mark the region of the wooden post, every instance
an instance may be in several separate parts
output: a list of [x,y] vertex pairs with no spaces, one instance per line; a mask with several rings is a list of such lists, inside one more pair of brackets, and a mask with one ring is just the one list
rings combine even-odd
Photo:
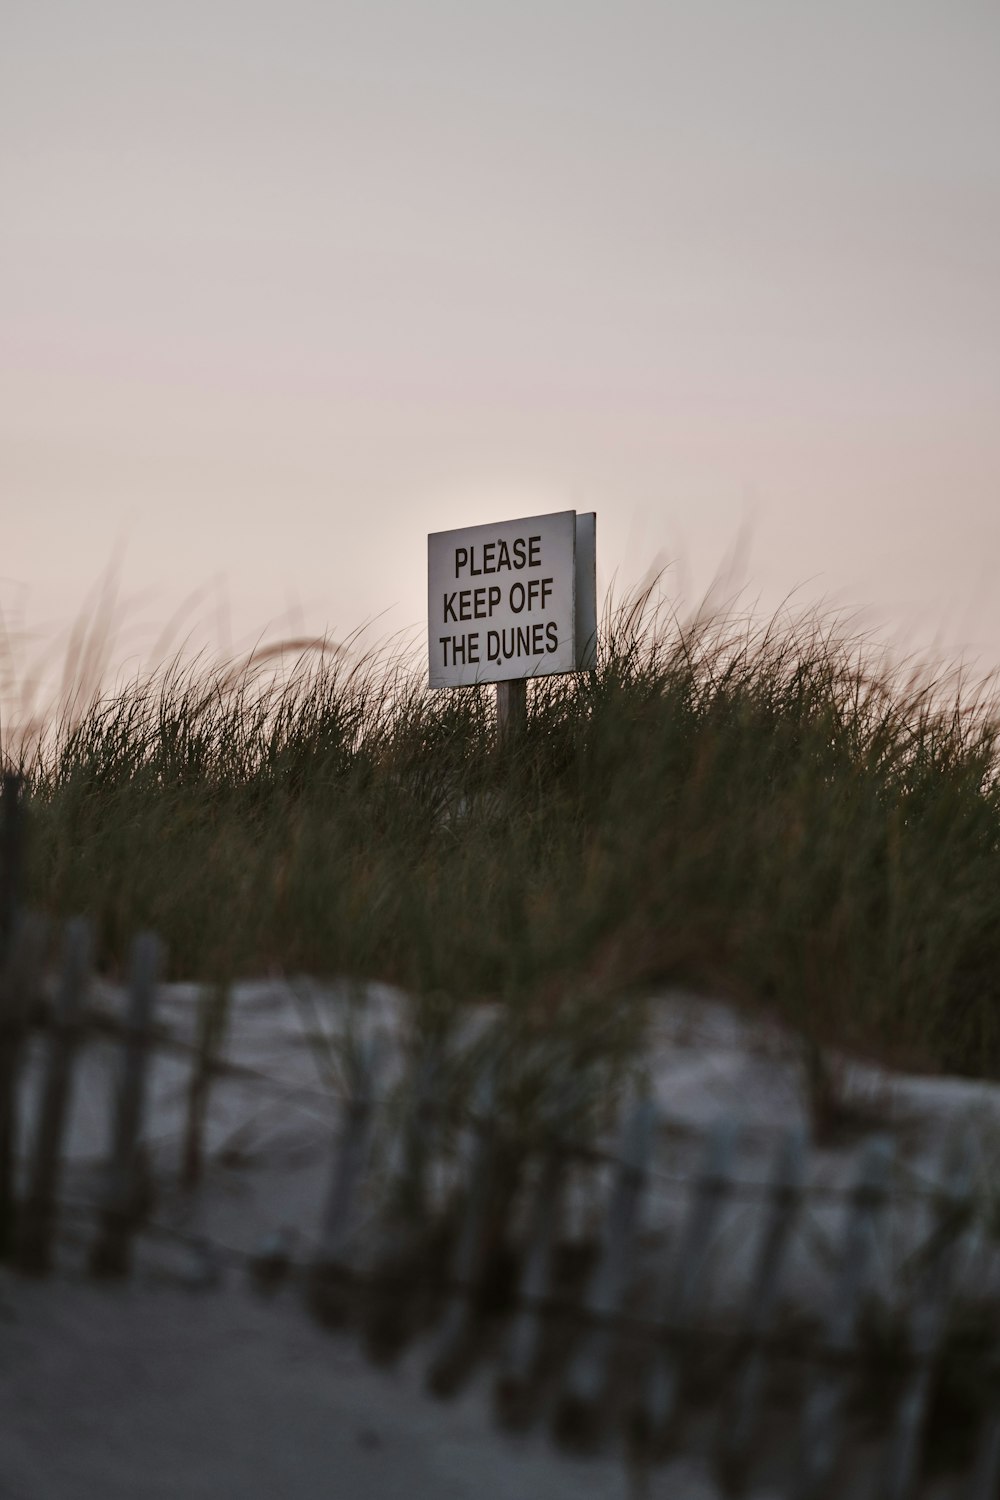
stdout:
[[736,1378],[735,1390],[721,1412],[718,1448],[721,1477],[728,1493],[738,1493],[745,1489],[752,1445],[763,1401],[766,1370],[766,1341],[774,1326],[778,1290],[791,1231],[801,1203],[805,1168],[805,1134],[798,1126],[787,1131],[778,1149],[775,1166],[768,1193],[769,1204],[748,1299],[746,1361]]
[[23,809],[21,798],[23,779],[17,773],[5,772],[0,783],[0,967],[2,967],[12,937],[16,907],[19,901],[23,847]]
[[565,1155],[560,1146],[554,1143],[543,1161],[535,1190],[530,1219],[530,1228],[518,1292],[518,1308],[494,1385],[494,1407],[500,1421],[507,1427],[522,1427],[529,1419],[533,1384],[538,1370],[543,1327],[544,1301],[550,1291],[554,1245],[560,1221],[564,1187]]
[[947,1144],[943,1158],[935,1228],[928,1246],[928,1260],[917,1286],[910,1331],[910,1352],[913,1362],[898,1404],[895,1429],[888,1451],[888,1459],[879,1494],[881,1500],[910,1500],[917,1488],[920,1453],[936,1362],[944,1335],[961,1242],[971,1215],[973,1145],[970,1135],[964,1134]]
[[963,1492],[965,1500],[992,1500],[1000,1490],[1000,1393],[997,1388],[1000,1384],[1000,1364],[995,1355],[989,1370],[992,1399],[984,1417],[974,1464],[973,1474],[967,1492]]
[[321,1227],[319,1249],[308,1274],[307,1295],[311,1310],[320,1321],[332,1327],[342,1326],[347,1320],[354,1296],[357,1242],[361,1216],[361,1198],[372,1142],[382,1038],[369,1036],[363,1045],[351,1096],[344,1101]]
[[731,1166],[736,1137],[735,1123],[725,1118],[717,1124],[710,1137],[703,1168],[693,1185],[686,1224],[676,1251],[668,1249],[657,1300],[660,1337],[631,1413],[629,1439],[634,1464],[648,1463],[656,1451],[665,1446],[672,1427],[680,1390],[684,1359],[688,1351],[693,1319],[707,1261],[707,1251],[718,1215],[731,1188]]
[[227,984],[220,982],[201,991],[198,1004],[195,1056],[187,1094],[187,1109],[183,1138],[180,1177],[182,1187],[189,1192],[196,1188],[202,1177],[204,1137],[210,1090],[220,1059],[229,1020],[230,994]]
[[90,1266],[94,1275],[122,1276],[129,1268],[130,1239],[140,1197],[140,1147],[156,988],[162,959],[161,945],[155,934],[140,933],[133,942],[130,961],[129,994],[124,1050],[113,1127],[107,1180],[98,1236],[91,1253]]
[[439,1040],[431,1037],[418,1061],[396,1143],[387,1192],[388,1210],[374,1256],[364,1309],[364,1338],[367,1351],[376,1362],[387,1363],[400,1353],[413,1328],[415,1308],[431,1252],[429,1182],[432,1154],[439,1136],[439,1092],[442,1081],[442,1054]]
[[527,718],[526,690],[527,684],[526,679],[513,679],[496,683],[497,740],[499,744],[505,746],[514,743],[523,732]]
[[480,1077],[474,1108],[475,1147],[470,1165],[467,1200],[452,1267],[453,1285],[450,1290],[442,1327],[429,1360],[426,1376],[427,1387],[437,1396],[448,1396],[455,1391],[466,1369],[472,1341],[475,1298],[486,1263],[491,1209],[496,1200],[499,1159],[498,1129],[494,1115],[496,1081],[492,1065],[487,1065],[487,1071]]
[[36,915],[19,912],[15,919],[5,964],[0,969],[0,1261],[6,1259],[13,1249],[15,1212],[15,1189],[18,1119],[18,1086],[24,1036],[36,994],[43,961],[45,922]]
[[570,1362],[552,1421],[557,1439],[568,1446],[586,1446],[595,1439],[600,1425],[600,1405],[607,1386],[610,1356],[617,1334],[615,1323],[623,1308],[651,1157],[656,1117],[652,1099],[644,1092],[627,1114],[618,1159],[618,1171],[610,1202],[600,1256],[587,1289],[582,1310],[586,1330],[581,1346]]
[[841,1446],[847,1364],[856,1350],[857,1328],[870,1262],[873,1256],[875,1229],[888,1195],[893,1148],[891,1138],[881,1135],[869,1141],[861,1161],[857,1182],[848,1205],[839,1271],[833,1291],[823,1349],[824,1362],[816,1382],[807,1399],[801,1425],[798,1467],[792,1492],[793,1500],[817,1500],[826,1493]]
[[92,943],[91,927],[84,918],[75,918],[66,927],[61,983],[52,1020],[45,1071],[39,1095],[37,1124],[26,1199],[18,1226],[17,1265],[22,1271],[41,1275],[49,1269],[51,1255],[51,1242],[57,1208],[61,1152],[71,1096],[72,1068],[78,1037],[80,1015],[89,977]]

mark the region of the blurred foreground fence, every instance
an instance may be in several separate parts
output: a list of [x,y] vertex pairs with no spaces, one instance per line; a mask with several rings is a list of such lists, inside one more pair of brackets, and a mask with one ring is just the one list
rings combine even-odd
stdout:
[[[791,1129],[773,1143],[769,1171],[751,1183],[737,1172],[740,1123],[721,1119],[702,1142],[702,1161],[681,1186],[684,1202],[671,1230],[658,1229],[646,1213],[658,1179],[653,1149],[662,1124],[650,1096],[637,1085],[622,1110],[617,1144],[581,1138],[579,1101],[587,1080],[556,1075],[530,1137],[521,1134],[499,1103],[497,1055],[480,1046],[457,1117],[443,1087],[441,1047],[430,1041],[387,1090],[384,1050],[375,1034],[354,1039],[351,1076],[330,1141],[325,1196],[301,1231],[305,1254],[286,1231],[240,1254],[155,1218],[145,1143],[149,1062],[163,1042],[155,1023],[161,944],[149,933],[133,942],[125,1009],[114,1031],[119,1064],[107,1090],[108,1149],[97,1193],[86,1202],[68,1199],[62,1188],[74,1071],[95,1030],[86,1002],[91,963],[91,928],[80,919],[65,928],[55,982],[43,985],[44,927],[24,913],[9,918],[0,989],[0,1255],[22,1275],[57,1271],[67,1229],[85,1227],[88,1273],[102,1278],[127,1276],[138,1237],[172,1234],[210,1267],[206,1287],[235,1262],[261,1295],[297,1285],[310,1312],[325,1325],[361,1339],[373,1360],[389,1362],[408,1350],[422,1360],[428,1391],[443,1399],[472,1378],[488,1379],[497,1422],[511,1429],[546,1423],[556,1442],[576,1450],[619,1443],[637,1485],[665,1455],[693,1448],[709,1458],[723,1490],[737,1495],[763,1478],[770,1491],[798,1500],[837,1494],[869,1494],[888,1500],[933,1493],[992,1500],[1000,1494],[1000,1305],[963,1281],[976,1226],[969,1136],[949,1140],[940,1182],[921,1196],[925,1228],[910,1258],[910,1293],[901,1312],[877,1288],[884,1221],[896,1194],[891,1137],[873,1132],[858,1144],[851,1185],[831,1193],[838,1235],[815,1317],[788,1310],[789,1252],[794,1234],[816,1208],[807,1170],[811,1149],[802,1131]],[[744,1228],[740,1275],[718,1252],[720,1220],[740,1202],[754,1205]],[[38,1071],[24,1136],[23,1059],[34,1046]],[[203,1052],[190,1056],[195,1117],[209,1077]],[[585,1180],[593,1213],[573,1212]],[[373,1167],[375,1137],[388,1144]]]

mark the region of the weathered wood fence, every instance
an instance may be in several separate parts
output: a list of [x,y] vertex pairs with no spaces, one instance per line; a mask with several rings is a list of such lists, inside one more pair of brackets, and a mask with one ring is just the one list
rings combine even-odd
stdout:
[[[328,1189],[297,1258],[281,1234],[240,1259],[253,1287],[272,1294],[284,1283],[301,1286],[307,1307],[325,1324],[361,1338],[373,1359],[389,1362],[406,1348],[422,1350],[428,1391],[445,1398],[476,1372],[490,1371],[496,1420],[510,1429],[546,1422],[557,1442],[577,1449],[617,1442],[638,1479],[667,1454],[692,1447],[709,1456],[724,1490],[737,1495],[762,1474],[789,1500],[859,1492],[844,1474],[865,1474],[864,1493],[890,1500],[919,1496],[940,1462],[962,1500],[995,1500],[1000,1493],[1000,1307],[961,1284],[964,1255],[977,1229],[968,1134],[949,1143],[939,1186],[923,1194],[930,1223],[912,1258],[912,1294],[901,1317],[877,1293],[875,1271],[884,1219],[896,1192],[890,1136],[874,1132],[858,1149],[853,1186],[835,1193],[840,1236],[818,1319],[790,1313],[783,1295],[790,1244],[813,1207],[805,1134],[791,1129],[774,1142],[769,1178],[749,1184],[738,1174],[739,1121],[722,1119],[704,1141],[702,1164],[682,1187],[687,1201],[674,1232],[654,1232],[644,1213],[657,1184],[657,1110],[639,1084],[625,1101],[616,1145],[578,1138],[580,1078],[555,1082],[540,1124],[526,1139],[498,1102],[497,1056],[480,1047],[472,1087],[458,1113],[442,1102],[440,1049],[429,1044],[394,1089],[388,1127],[383,1048],[369,1035],[352,1050],[353,1070],[330,1146]],[[59,1269],[67,1124],[77,1056],[88,1040],[86,997],[92,957],[91,928],[80,918],[65,928],[52,998],[42,1003],[43,926],[11,903],[5,923],[0,981],[0,1257],[32,1277]],[[90,1204],[89,1271],[102,1278],[126,1276],[138,1235],[172,1232],[149,1218],[144,1151],[147,1073],[156,1045],[155,1009],[162,947],[151,933],[133,942],[117,1075],[107,1098],[109,1146],[101,1191]],[[713,1302],[708,1287],[728,1274],[715,1252],[721,1216],[741,1199],[755,1205],[746,1271],[733,1295]],[[24,1049],[33,1030],[45,1049],[31,1127],[19,1141],[17,1097]],[[573,1231],[571,1200],[583,1173],[602,1180],[595,1231]],[[432,1180],[449,1135],[453,1175],[445,1193]],[[377,1175],[369,1167],[379,1129],[392,1138]]]

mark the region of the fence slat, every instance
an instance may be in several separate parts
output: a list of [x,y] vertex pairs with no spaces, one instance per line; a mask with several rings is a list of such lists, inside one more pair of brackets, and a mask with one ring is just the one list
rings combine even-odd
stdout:
[[730,1493],[740,1492],[746,1482],[751,1450],[760,1419],[767,1365],[766,1340],[773,1327],[781,1275],[790,1236],[801,1201],[806,1159],[804,1130],[797,1127],[788,1131],[779,1146],[770,1186],[768,1212],[749,1293],[746,1322],[747,1334],[743,1361],[737,1372],[732,1396],[722,1409],[718,1438],[718,1468],[723,1482]]
[[75,918],[66,925],[61,978],[49,1034],[45,1069],[39,1096],[36,1133],[29,1174],[27,1194],[18,1223],[16,1261],[20,1270],[33,1274],[43,1274],[50,1268],[51,1244],[55,1222],[61,1164],[60,1160],[71,1095],[73,1063],[79,1034],[80,1015],[88,983],[92,949],[92,931],[87,919]]
[[13,936],[16,914],[21,895],[21,890],[24,837],[23,778],[17,773],[6,771],[0,779],[0,967],[4,966]]
[[355,1273],[354,1257],[359,1226],[363,1184],[368,1163],[375,1122],[375,1091],[382,1051],[380,1038],[372,1035],[362,1043],[354,1089],[343,1108],[321,1227],[319,1248],[309,1272],[307,1287],[309,1305],[319,1320],[332,1326],[340,1326],[346,1321],[350,1304],[350,1289]]
[[441,1128],[439,1092],[444,1061],[439,1041],[433,1038],[420,1055],[406,1099],[406,1107],[396,1141],[386,1198],[386,1218],[379,1235],[364,1307],[364,1341],[369,1356],[382,1364],[396,1357],[410,1338],[414,1303],[424,1283],[429,1251],[429,1179],[433,1156]]
[[475,1110],[476,1144],[470,1169],[469,1191],[453,1264],[452,1285],[442,1326],[434,1345],[427,1369],[426,1384],[435,1395],[446,1396],[455,1390],[468,1362],[472,1337],[475,1296],[490,1250],[489,1231],[497,1201],[500,1160],[500,1142],[496,1123],[492,1116],[495,1093],[495,1076],[491,1065],[482,1077]]
[[120,1276],[127,1273],[130,1261],[130,1241],[139,1209],[141,1193],[141,1138],[156,991],[162,960],[162,945],[155,935],[146,931],[135,938],[130,955],[128,1010],[125,1025],[125,1038],[112,1132],[107,1179],[97,1238],[89,1258],[92,1273],[101,1276]]
[[991,1381],[993,1399],[983,1420],[972,1473],[965,1500],[995,1500],[1000,1491],[1000,1388],[1000,1355],[995,1355],[989,1373]]
[[575,1446],[594,1438],[599,1428],[600,1407],[607,1381],[609,1360],[615,1336],[614,1319],[622,1311],[651,1155],[655,1115],[653,1100],[644,1093],[631,1109],[627,1117],[621,1143],[617,1176],[608,1213],[600,1258],[586,1290],[582,1311],[586,1326],[581,1345],[570,1362],[555,1411],[554,1430],[558,1441]]
[[882,1134],[869,1141],[863,1154],[856,1186],[847,1213],[840,1267],[832,1292],[831,1308],[822,1351],[824,1365],[808,1398],[802,1420],[798,1462],[793,1492],[794,1500],[818,1500],[827,1490],[840,1450],[847,1363],[855,1348],[858,1322],[871,1254],[874,1230],[887,1196],[892,1155],[892,1140]]
[[517,1309],[494,1383],[494,1408],[499,1420],[508,1428],[523,1425],[529,1414],[531,1389],[540,1359],[544,1301],[551,1285],[553,1248],[560,1220],[566,1163],[564,1151],[554,1147],[545,1157],[537,1182],[530,1217],[530,1226],[524,1264],[518,1290]]
[[195,1061],[188,1081],[186,1115],[182,1138],[180,1177],[182,1188],[191,1193],[202,1180],[205,1130],[211,1088],[222,1057],[229,1024],[230,992],[228,984],[220,981],[201,990],[198,1001],[196,1022]]
[[731,1171],[737,1131],[732,1120],[724,1119],[715,1126],[709,1139],[703,1169],[693,1184],[687,1221],[676,1252],[668,1248],[657,1297],[655,1324],[661,1329],[644,1380],[630,1414],[628,1439],[634,1462],[648,1462],[653,1453],[666,1445],[676,1410],[692,1318],[704,1278],[708,1247],[722,1203],[731,1188]]
[[911,1319],[910,1348],[914,1363],[901,1394],[879,1500],[910,1500],[917,1482],[920,1447],[936,1361],[944,1332],[958,1252],[969,1219],[972,1178],[972,1143],[967,1133],[946,1145],[940,1177],[942,1186],[936,1208],[936,1222],[931,1241],[925,1252],[928,1260],[918,1285]]
[[13,1250],[16,1218],[15,1185],[18,1140],[18,1106],[19,1078],[25,1033],[31,1009],[37,997],[44,956],[46,924],[37,914],[20,911],[15,916],[6,962],[0,975],[0,1261],[6,1259]]

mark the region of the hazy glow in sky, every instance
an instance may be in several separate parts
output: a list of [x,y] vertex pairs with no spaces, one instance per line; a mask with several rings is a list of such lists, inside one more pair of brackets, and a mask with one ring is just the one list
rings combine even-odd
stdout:
[[703,588],[743,528],[749,529],[748,586],[771,605],[792,588],[876,607],[889,626],[1000,656],[1000,593],[993,584],[1000,539],[1000,10],[992,0],[715,3],[470,0],[177,0],[153,7],[124,0],[7,0],[0,63],[0,607],[42,634],[73,614],[119,543],[138,634],[148,641],[187,593],[211,585],[199,611],[213,621],[224,592],[238,643],[299,602],[302,624],[341,631],[382,610],[390,627],[423,620],[427,531],[567,506],[599,512],[599,580],[635,581],[655,559],[682,562],[689,594]]

